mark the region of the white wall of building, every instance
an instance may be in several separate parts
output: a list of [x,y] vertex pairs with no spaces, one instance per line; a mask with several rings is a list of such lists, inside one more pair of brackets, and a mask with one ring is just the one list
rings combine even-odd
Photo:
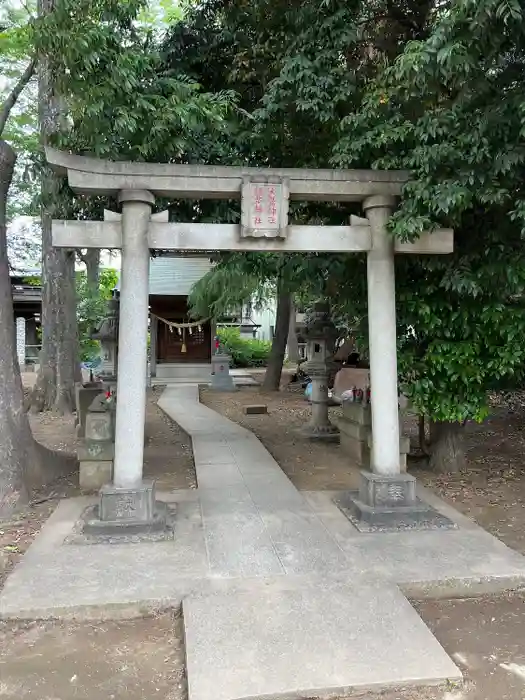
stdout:
[[200,257],[158,257],[150,259],[149,285],[149,295],[163,295],[184,296],[189,294],[193,285],[201,279],[212,268],[212,263],[208,258]]

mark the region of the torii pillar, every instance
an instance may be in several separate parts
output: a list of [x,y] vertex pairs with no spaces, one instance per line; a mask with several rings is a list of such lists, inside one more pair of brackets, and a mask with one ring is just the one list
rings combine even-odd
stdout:
[[372,430],[376,435],[381,434],[381,439],[374,441],[372,453],[372,466],[374,473],[386,477],[398,477],[401,473],[399,455],[399,425],[398,402],[396,311],[395,298],[394,242],[386,228],[388,220],[396,204],[394,197],[376,196],[364,200],[363,206],[370,224],[372,239],[372,247],[367,256],[367,281],[371,391],[376,400],[371,403],[372,423]]
[[118,199],[122,206],[121,226],[122,231],[121,286],[118,349],[118,389],[115,434],[115,450],[113,482],[101,488],[98,519],[86,522],[85,532],[108,535],[120,529],[127,534],[135,528],[141,532],[165,528],[166,507],[155,500],[154,482],[143,481],[143,461],[146,403],[146,382],[149,284],[149,255],[148,233],[155,197],[150,191],[135,189],[119,191]]
[[448,527],[452,524],[428,505],[417,499],[415,477],[401,471],[400,458],[399,401],[397,366],[397,342],[395,288],[395,241],[386,228],[388,221],[396,205],[396,197],[376,195],[366,198],[362,204],[371,230],[371,246],[367,254],[368,317],[372,428],[371,471],[362,471],[359,491],[337,496],[335,500],[346,512],[350,511],[358,529],[365,531],[416,528]]
[[142,483],[145,418],[148,315],[149,251],[147,237],[152,207],[156,198],[148,191],[129,190],[120,192],[119,200],[122,205],[122,230],[123,238],[121,276],[120,317],[119,322],[118,403],[120,407],[116,417],[114,474],[113,485],[117,488],[135,487]]

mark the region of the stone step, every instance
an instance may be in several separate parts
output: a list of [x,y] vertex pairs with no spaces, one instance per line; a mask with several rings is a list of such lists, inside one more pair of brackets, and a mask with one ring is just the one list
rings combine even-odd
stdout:
[[166,378],[177,379],[197,379],[209,382],[211,374],[211,363],[165,363],[163,364],[158,364],[156,368],[156,379]]
[[[209,384],[211,381],[211,364],[205,364],[165,363],[167,364],[157,365],[156,372],[156,376],[151,376],[150,381],[153,386],[159,385],[183,384],[188,383]],[[257,386],[258,382],[244,370],[231,369],[230,374],[236,386]]]
[[347,582],[329,575],[325,577],[298,577],[267,580],[209,595],[187,597],[183,602],[189,696],[189,700],[243,700],[267,697],[273,700],[324,696],[419,685],[433,685],[462,679],[461,673],[396,586],[367,580]]

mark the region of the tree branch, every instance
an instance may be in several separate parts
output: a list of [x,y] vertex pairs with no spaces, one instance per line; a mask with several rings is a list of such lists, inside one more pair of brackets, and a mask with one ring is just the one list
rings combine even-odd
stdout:
[[79,261],[83,263],[87,268],[87,255],[83,253],[82,252],[80,249],[76,249],[76,253],[79,259]]
[[35,73],[37,61],[35,56],[33,57],[16,84],[6,99],[0,110],[0,137],[1,137],[5,128],[8,119],[12,110],[25,87]]

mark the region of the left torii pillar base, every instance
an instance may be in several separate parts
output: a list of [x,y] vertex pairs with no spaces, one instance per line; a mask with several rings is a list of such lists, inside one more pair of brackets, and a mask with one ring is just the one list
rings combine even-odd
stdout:
[[104,486],[99,493],[100,497],[99,506],[93,513],[94,517],[86,520],[83,531],[86,535],[109,536],[129,536],[156,533],[164,531],[168,526],[168,516],[169,512],[166,504],[155,500],[155,482],[144,482],[132,488],[118,487],[112,485]]

